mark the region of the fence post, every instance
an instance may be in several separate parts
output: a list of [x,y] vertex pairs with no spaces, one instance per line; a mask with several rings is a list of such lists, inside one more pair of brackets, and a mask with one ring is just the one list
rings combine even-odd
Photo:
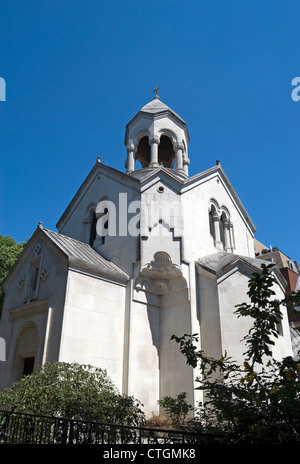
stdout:
[[69,437],[69,444],[73,444],[73,440],[74,428],[74,420],[70,420],[70,424]]

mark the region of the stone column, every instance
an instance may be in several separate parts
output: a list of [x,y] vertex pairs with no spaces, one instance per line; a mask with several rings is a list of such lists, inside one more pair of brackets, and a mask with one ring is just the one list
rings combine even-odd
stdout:
[[127,166],[126,164],[127,169],[126,172],[129,173],[133,172],[135,169],[135,147],[132,145],[127,147]]
[[176,160],[176,170],[183,171],[183,151],[184,147],[183,144],[178,142],[174,145]]
[[224,222],[224,233],[225,243],[225,247],[224,247],[226,252],[232,252],[231,242],[230,237],[230,223],[228,222]]
[[188,167],[190,163],[190,160],[188,158],[184,158],[183,163],[183,167],[185,175],[188,177]]
[[221,241],[220,234],[220,217],[216,214],[214,214],[213,217],[214,228],[215,238],[214,245],[218,248],[222,250],[223,249],[223,245]]
[[230,241],[229,228],[229,224],[228,222],[224,222],[224,235],[225,247],[224,245],[225,251],[229,252],[230,250]]
[[158,161],[158,146],[160,142],[160,140],[158,137],[154,137],[149,140],[150,146],[150,162],[149,166],[152,167],[157,167],[159,166]]

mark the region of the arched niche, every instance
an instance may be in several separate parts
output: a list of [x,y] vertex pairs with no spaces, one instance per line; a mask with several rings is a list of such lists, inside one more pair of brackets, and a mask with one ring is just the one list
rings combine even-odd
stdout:
[[31,374],[36,367],[37,361],[37,356],[39,341],[38,332],[37,328],[34,323],[28,323],[21,329],[17,337],[15,347],[15,359],[13,376],[15,381],[19,380],[25,375]]

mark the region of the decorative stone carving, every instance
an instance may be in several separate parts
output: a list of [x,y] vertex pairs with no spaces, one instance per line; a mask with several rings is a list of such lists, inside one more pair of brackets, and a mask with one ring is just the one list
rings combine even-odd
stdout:
[[23,277],[21,277],[18,283],[19,289],[20,290],[22,290],[24,287],[26,281],[25,280]]
[[42,247],[41,247],[40,243],[37,243],[34,249],[34,252],[35,256],[39,256],[41,252]]
[[43,281],[46,280],[47,276],[48,278],[49,272],[45,266],[43,270],[40,274],[41,281],[42,279]]
[[187,288],[186,282],[179,267],[172,263],[170,256],[165,251],[159,251],[154,254],[154,260],[143,268],[139,276],[136,281],[136,290],[154,293],[160,295],[173,292],[174,291]]

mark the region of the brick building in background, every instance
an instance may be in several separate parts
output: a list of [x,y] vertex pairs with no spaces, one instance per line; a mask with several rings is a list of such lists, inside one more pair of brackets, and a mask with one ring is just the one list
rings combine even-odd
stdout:
[[[294,291],[300,290],[300,270],[298,262],[293,260],[276,247],[267,247],[254,238],[255,254],[257,258],[274,262],[277,266],[285,279],[287,284],[285,290],[287,298]],[[295,329],[300,327],[300,306],[294,308],[295,311],[288,311],[288,316],[290,324],[291,336],[294,354],[297,355],[300,348],[300,335],[299,331]]]

